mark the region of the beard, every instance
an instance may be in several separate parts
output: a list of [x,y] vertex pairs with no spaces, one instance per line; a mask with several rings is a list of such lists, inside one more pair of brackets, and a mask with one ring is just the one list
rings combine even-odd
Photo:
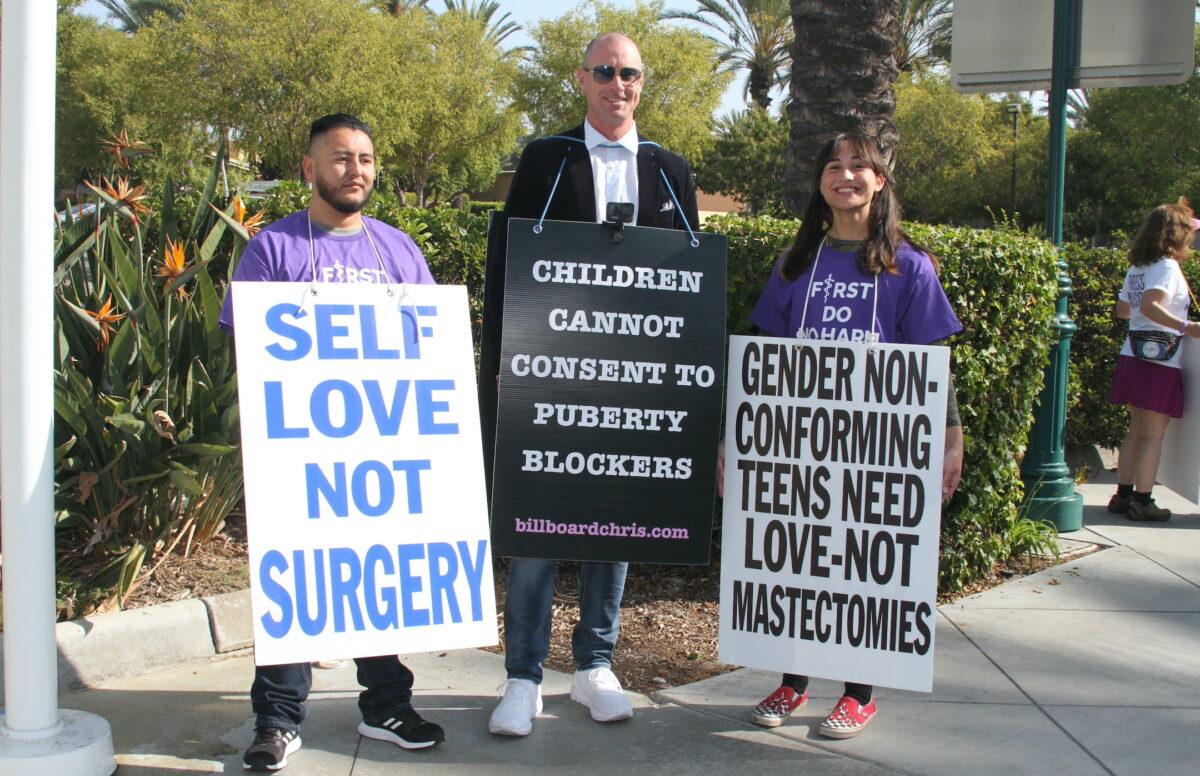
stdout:
[[323,200],[340,213],[351,215],[360,212],[364,208],[373,192],[373,184],[368,184],[359,198],[340,193],[340,186],[325,181],[320,176],[316,176],[314,182],[315,191]]

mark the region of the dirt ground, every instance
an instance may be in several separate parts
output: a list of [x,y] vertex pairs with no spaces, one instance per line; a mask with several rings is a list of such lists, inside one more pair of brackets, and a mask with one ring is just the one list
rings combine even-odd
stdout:
[[[621,613],[621,635],[614,661],[614,670],[626,688],[645,693],[698,681],[736,668],[717,661],[719,566],[719,550],[713,549],[713,564],[705,567],[630,565]],[[235,514],[218,537],[202,547],[193,547],[185,558],[179,551],[166,561],[135,592],[125,606],[129,608],[244,589],[248,584],[244,518]],[[579,563],[560,562],[554,602],[551,652],[546,667],[569,673],[574,670],[571,648],[571,633],[578,616]],[[1033,573],[1056,563],[1053,558],[1034,558],[999,567],[990,575],[955,595],[939,597],[940,604],[995,586],[1013,577]],[[502,612],[506,593],[507,561],[497,558],[494,566],[498,610]],[[503,617],[498,624],[503,640]],[[488,650],[500,654],[499,646]]]
[[190,549],[186,555],[179,549],[157,568],[155,572],[132,593],[124,608],[136,608],[163,602],[202,597],[244,589],[249,587],[248,560],[244,514],[236,513],[227,518],[225,528],[209,542]]

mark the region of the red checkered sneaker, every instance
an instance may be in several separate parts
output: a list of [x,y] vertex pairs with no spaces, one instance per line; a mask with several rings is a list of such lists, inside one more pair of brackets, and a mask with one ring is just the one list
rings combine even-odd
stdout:
[[785,685],[779,687],[770,695],[759,703],[755,708],[752,715],[752,721],[756,724],[767,727],[775,727],[781,725],[784,720],[806,704],[808,700],[808,692],[798,693],[792,688]]
[[838,739],[845,739],[857,736],[870,722],[877,713],[877,706],[874,698],[865,706],[855,699],[849,696],[843,696],[833,710],[820,727],[820,733],[826,737]]

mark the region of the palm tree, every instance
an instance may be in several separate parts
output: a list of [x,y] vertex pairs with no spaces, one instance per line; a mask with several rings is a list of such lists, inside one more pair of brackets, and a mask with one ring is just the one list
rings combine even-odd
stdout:
[[949,61],[953,10],[953,0],[900,0],[899,11],[899,29],[896,48],[897,67],[902,72],[911,70],[917,64],[930,64]]
[[669,10],[663,13],[663,18],[687,20],[701,25],[711,31],[705,35],[719,47],[718,72],[748,71],[744,94],[765,110],[771,102],[770,91],[778,85],[786,90],[788,81],[789,49],[793,38],[789,0],[696,0],[699,9],[693,11]]
[[1067,119],[1071,126],[1077,129],[1083,128],[1086,122],[1087,112],[1090,107],[1090,100],[1094,91],[1090,89],[1070,89],[1067,94]]
[[889,161],[899,135],[891,121],[895,106],[894,83],[898,74],[895,56],[899,20],[897,0],[792,0],[792,13],[795,35],[792,51],[791,102],[788,109],[791,122],[790,142],[786,159],[788,167],[786,201],[798,213],[809,196],[810,169],[820,148],[839,132],[856,131],[876,139]]
[[[458,13],[482,23],[485,29],[485,40],[500,49],[503,41],[510,36],[521,31],[522,27],[511,19],[511,13],[506,12],[497,18],[493,18],[501,5],[495,0],[443,0],[447,13]],[[519,56],[533,49],[528,46],[520,46],[502,50],[506,56]]]
[[391,15],[398,16],[407,11],[418,9],[426,9],[429,0],[372,0],[369,4],[374,7]]
[[187,4],[186,0],[98,0],[118,26],[124,32],[133,33],[149,25],[153,16],[157,14],[163,14],[175,20],[181,18]]

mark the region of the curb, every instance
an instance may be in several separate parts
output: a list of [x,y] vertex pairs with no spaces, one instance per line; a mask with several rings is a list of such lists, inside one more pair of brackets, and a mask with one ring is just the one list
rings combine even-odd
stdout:
[[[251,610],[249,589],[235,592],[88,617],[55,624],[60,692],[82,689],[109,680],[144,674],[156,669],[245,649],[253,645]],[[4,654],[0,643],[0,660]],[[0,678],[0,693],[4,682]]]

